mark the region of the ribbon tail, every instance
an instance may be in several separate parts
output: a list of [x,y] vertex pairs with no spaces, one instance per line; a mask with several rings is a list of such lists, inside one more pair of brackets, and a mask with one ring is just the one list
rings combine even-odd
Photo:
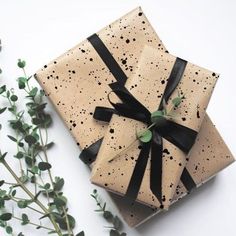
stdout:
[[136,200],[139,190],[141,186],[144,175],[146,168],[149,156],[150,149],[151,145],[150,142],[148,143],[144,143],[142,146],[142,148],[136,162],[131,178],[125,195],[127,198],[133,202]]
[[87,148],[83,149],[80,154],[79,157],[84,163],[89,165],[89,164],[93,163],[96,159],[98,152],[102,143],[103,138],[100,139],[96,141],[96,142],[92,144]]
[[153,136],[151,148],[151,158],[150,177],[150,188],[152,192],[156,197],[159,201],[161,205],[162,203],[162,155],[163,143],[162,138],[157,132],[153,131]]
[[113,114],[117,114],[117,111],[114,109],[106,107],[97,106],[95,109],[93,116],[94,119],[105,122],[110,122],[111,119]]
[[181,176],[181,180],[186,189],[187,189],[187,190],[189,194],[195,187],[196,189],[196,184],[190,174],[186,168],[184,168],[184,169]]

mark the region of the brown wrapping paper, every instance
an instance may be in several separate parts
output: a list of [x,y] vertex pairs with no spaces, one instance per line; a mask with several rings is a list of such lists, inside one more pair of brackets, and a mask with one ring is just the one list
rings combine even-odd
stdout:
[[[45,66],[36,73],[36,78],[52,102],[79,145],[81,149],[87,147],[99,138],[103,136],[107,127],[104,123],[100,127],[100,123],[93,120],[92,116],[95,106],[99,104],[105,106],[109,105],[104,94],[109,90],[107,84],[114,81],[113,77],[108,71],[106,67],[100,59],[95,51],[88,41],[84,41],[62,55]],[[136,64],[144,45],[149,45],[158,49],[167,52],[162,43],[140,8],[137,8],[98,32],[99,36],[113,55],[113,56],[128,76],[130,76]],[[113,195],[112,197],[120,210],[123,217],[130,226],[136,226],[150,217],[154,214],[153,209],[138,203],[129,207],[122,197]],[[203,122],[206,123],[207,130],[211,131],[213,140],[217,143],[221,143],[220,148],[212,148],[212,153],[215,154],[215,161],[222,160],[218,165],[223,168],[232,162],[232,158],[225,159],[221,156],[217,156],[219,150],[225,153],[225,156],[231,156],[230,152],[208,117],[207,115]],[[217,173],[218,169],[213,166],[210,173]],[[90,61],[90,58],[96,58],[96,61]],[[92,103],[94,98],[97,103]],[[101,74],[104,69],[106,73]],[[205,139],[200,142],[204,143]]]
[[[220,171],[235,161],[230,151],[222,139],[219,133],[214,127],[214,126],[207,115],[203,121],[200,129],[195,143],[191,151],[191,157],[188,162],[186,167],[189,172],[194,180],[198,187],[213,177]],[[160,212],[159,209],[155,209],[136,202],[134,205],[130,205],[130,203],[126,202],[123,197],[112,193],[113,200],[114,200],[126,222],[131,226],[136,227],[144,222],[152,216]],[[181,182],[180,182],[176,189],[175,195],[173,199],[172,204],[179,200],[183,197],[187,195],[187,191]]]
[[[88,40],[86,40],[73,48],[63,55],[47,65],[41,70],[37,72],[37,79],[53,102],[72,133],[76,138],[81,148],[87,147],[102,137],[106,129],[106,125],[102,124],[94,120],[92,116],[94,111],[95,106],[109,106],[107,99],[107,92],[110,90],[108,84],[115,81],[114,78],[98,54]],[[138,8],[97,33],[107,47],[128,77],[133,71],[144,45],[154,45],[164,52],[165,50],[155,32],[142,12],[140,8]]]
[[[142,122],[116,115],[113,115],[100,148],[95,165],[92,172],[91,181],[96,184],[116,193],[125,194],[127,190],[134,168],[135,164],[140,152],[140,141],[136,139],[137,133],[147,128],[147,125]],[[173,106],[171,101],[181,93],[185,97],[174,113],[174,118],[170,118],[175,122],[192,129],[198,131],[204,118],[206,109],[218,76],[214,73],[188,62],[181,80],[167,102],[166,108],[169,112]],[[151,47],[145,46],[139,60],[138,67],[126,83],[125,86],[135,98],[145,106],[151,113],[157,110],[176,59],[177,58],[167,53],[162,53],[158,50]],[[163,148],[162,175],[162,203],[165,209],[169,207],[184,168],[186,164],[186,154],[174,145],[163,138]],[[150,188],[150,157],[139,192],[136,200],[155,207],[160,207],[161,204],[152,192]],[[110,162],[108,161],[115,157],[114,161]],[[187,158],[191,158],[191,150],[190,154]],[[134,145],[130,146],[131,142]]]

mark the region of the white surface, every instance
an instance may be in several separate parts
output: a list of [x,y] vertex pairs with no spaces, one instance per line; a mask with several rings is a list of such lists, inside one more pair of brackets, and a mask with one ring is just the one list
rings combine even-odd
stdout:
[[[127,1],[95,0],[80,1],[76,0],[50,1],[43,0],[37,1],[23,0],[19,1],[15,0],[8,1],[0,0],[0,36],[4,48],[0,56],[0,65],[4,72],[0,77],[2,82],[12,86],[16,86],[15,79],[21,74],[15,63],[18,58],[24,58],[27,62],[27,70],[29,74],[34,73],[39,68],[85,38],[134,8],[140,5],[170,52],[197,64],[222,73],[209,106],[208,112],[234,154],[236,154],[235,131],[236,102],[235,95],[236,80],[235,76],[236,62],[235,58],[236,52],[236,2],[232,0],[197,0],[180,1],[162,0],[133,0]],[[236,188],[235,184],[236,174],[234,164],[218,175],[218,177],[172,208],[168,213],[154,217],[147,223],[137,229],[131,229],[126,226],[125,230],[129,236],[138,236],[142,235],[149,236],[159,235],[176,236],[212,235],[216,236],[227,235],[236,235],[235,219],[236,215]],[[108,235],[108,231],[103,226],[108,224],[101,217],[93,212],[95,205],[89,195],[94,187],[89,183],[89,171],[78,159],[79,150],[65,126],[51,106],[49,108],[55,122],[48,135],[58,144],[50,152],[50,160],[53,165],[53,172],[58,173],[66,179],[65,192],[69,199],[71,213],[76,217],[78,230],[85,230],[86,236],[95,235]],[[1,147],[9,150],[12,145],[5,137],[5,133],[1,133]],[[26,235],[46,235],[44,230],[32,232],[30,227],[26,227]],[[102,195],[114,211],[116,211],[105,191],[101,190]],[[0,170],[0,178],[6,174],[1,165]],[[5,235],[1,230],[0,235]]]

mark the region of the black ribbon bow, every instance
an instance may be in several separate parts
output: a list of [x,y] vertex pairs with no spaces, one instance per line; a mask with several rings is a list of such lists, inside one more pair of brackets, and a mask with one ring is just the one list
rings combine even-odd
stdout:
[[[124,85],[127,79],[126,75],[111,53],[103,42],[97,34],[92,34],[88,39],[88,40],[96,51],[113,76],[120,84],[122,86]],[[172,82],[168,84],[169,89],[164,93],[163,97],[166,101],[170,95],[177,85],[182,75],[186,65],[186,61],[177,58],[170,77],[174,77],[175,78]],[[96,159],[99,150],[102,143],[103,138],[100,139],[93,143],[88,147],[83,149],[79,157],[85,164],[89,164],[93,163]],[[196,185],[187,168],[184,168],[181,177],[181,181],[189,193],[190,191],[196,187]],[[102,107],[102,116],[99,115],[99,108],[97,108],[95,112],[94,117],[102,121],[109,122],[113,114],[118,114],[117,110],[110,108],[106,108]],[[162,101],[158,109],[162,109]],[[156,187],[160,180],[156,179]],[[144,147],[141,151],[142,152],[146,151]],[[160,170],[162,165],[159,165]],[[168,127],[170,130],[171,128],[169,125]],[[187,143],[187,140],[183,141]],[[153,181],[153,186],[155,183]],[[153,142],[155,141],[153,138]],[[192,143],[194,142],[192,139]],[[174,87],[171,89],[169,88]],[[152,180],[155,181],[155,179]]]
[[[142,181],[148,161],[150,151],[151,151],[150,184],[150,188],[152,192],[162,204],[162,174],[163,138],[170,142],[187,154],[190,150],[194,143],[197,135],[196,131],[167,119],[162,117],[156,125],[150,128],[152,135],[152,141],[142,144],[141,150],[138,157],[127,190],[126,195],[129,199],[136,200]],[[119,97],[122,103],[113,103],[108,96],[109,101],[114,108],[114,109],[103,107],[95,107],[94,118],[101,121],[109,121],[113,113],[145,123],[149,126],[152,124],[150,111],[133,96],[124,86],[117,82],[116,82],[109,85],[114,93]],[[179,58],[177,58],[170,75],[163,95],[158,110],[162,110],[164,101],[168,101],[169,97],[175,89],[181,79],[187,62]]]

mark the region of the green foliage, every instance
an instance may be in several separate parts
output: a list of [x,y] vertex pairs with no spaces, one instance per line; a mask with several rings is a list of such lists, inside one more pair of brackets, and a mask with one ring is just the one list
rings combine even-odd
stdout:
[[112,224],[112,226],[108,226],[107,228],[110,228],[110,236],[126,236],[126,233],[122,232],[119,231],[121,231],[123,226],[121,221],[118,216],[115,215],[111,212],[106,209],[106,202],[102,204],[102,200],[101,202],[100,197],[98,194],[97,190],[95,189],[94,188],[93,193],[92,192],[91,196],[95,201],[98,208],[94,211],[97,212],[101,213],[103,217],[108,223]]
[[139,139],[141,142],[145,143],[150,142],[152,138],[152,132],[148,129],[143,132],[139,133],[137,133],[138,140]]
[[26,65],[26,62],[24,60],[18,59],[18,64],[17,62],[18,67],[23,69]]
[[[30,82],[30,78],[26,75],[25,70],[26,62],[23,60],[18,60],[17,66],[23,70],[23,76],[17,79],[19,89],[24,90],[26,94],[25,98],[27,101],[24,110],[19,110],[19,104],[23,104],[13,89],[8,89],[6,85],[0,86],[0,96],[8,102],[8,106],[0,108],[0,114],[8,112],[12,115],[12,119],[7,121],[13,132],[7,136],[17,148],[17,152],[13,156],[19,163],[19,167],[20,177],[10,166],[7,161],[10,156],[6,158],[7,152],[2,153],[0,149],[0,163],[6,168],[16,181],[15,183],[8,183],[4,180],[0,180],[0,226],[4,228],[7,234],[13,234],[13,224],[11,227],[9,224],[13,218],[21,223],[22,226],[30,224],[38,229],[44,229],[50,234],[56,234],[60,236],[66,235],[71,236],[84,236],[84,231],[76,234],[73,231],[76,224],[74,217],[68,214],[67,199],[62,191],[65,183],[63,178],[59,177],[54,178],[51,172],[52,166],[49,162],[48,157],[47,150],[53,146],[54,142],[48,142],[48,129],[52,122],[52,118],[46,111],[47,104],[44,100],[44,93],[36,87],[31,86]],[[32,210],[35,214],[39,214],[37,223],[33,222],[28,215],[24,211],[20,216],[7,212],[8,205],[8,201],[10,202],[21,211],[25,209]],[[43,226],[42,219],[51,221],[51,227]],[[18,188],[20,192],[24,191],[29,198],[21,198],[18,194]],[[32,185],[34,192],[31,191],[28,185]],[[25,236],[21,231],[17,236]]]
[[137,138],[140,142],[145,143],[150,142],[152,139],[152,133],[151,128],[160,124],[165,119],[173,119],[174,117],[174,109],[178,107],[181,104],[182,100],[186,97],[182,96],[178,91],[178,96],[172,99],[171,102],[173,105],[173,106],[168,112],[167,109],[167,105],[165,100],[163,100],[163,109],[161,110],[157,110],[152,113],[151,114],[151,120],[152,124],[149,125],[144,131],[138,132],[137,133]]

